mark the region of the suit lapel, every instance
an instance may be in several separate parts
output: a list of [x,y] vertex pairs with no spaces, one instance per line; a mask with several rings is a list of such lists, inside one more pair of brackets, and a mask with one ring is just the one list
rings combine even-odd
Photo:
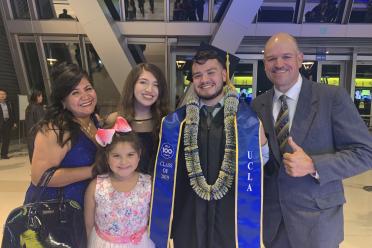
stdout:
[[[295,113],[291,127],[290,134],[293,138],[296,143],[301,146],[309,130],[315,116],[316,112],[317,99],[316,96],[312,90],[312,83],[304,78],[302,85]],[[287,151],[289,147],[287,145],[286,149]]]
[[262,104],[261,105],[262,111],[260,111],[262,114],[262,122],[265,123],[265,131],[268,135],[269,144],[271,148],[271,150],[274,156],[278,163],[279,165],[281,162],[281,156],[279,147],[275,132],[274,126],[274,122],[272,113],[273,105],[273,99],[274,91],[275,90],[271,89],[266,93],[265,99],[262,100]]

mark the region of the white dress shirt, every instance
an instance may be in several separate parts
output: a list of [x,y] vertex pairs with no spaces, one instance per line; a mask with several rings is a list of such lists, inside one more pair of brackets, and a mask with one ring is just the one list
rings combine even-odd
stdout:
[[[289,114],[289,131],[290,131],[294,116],[302,84],[302,78],[300,73],[299,76],[296,82],[288,91],[284,93],[279,91],[279,90],[274,87],[274,91],[275,91],[273,99],[273,112],[274,124],[280,112],[281,104],[279,97],[284,94],[287,96],[287,102]],[[310,175],[316,179],[319,180],[319,175],[317,171],[314,172],[316,173]]]
[[288,91],[284,93],[279,91],[279,90],[274,87],[274,91],[275,91],[273,99],[273,112],[274,124],[276,120],[280,111],[281,105],[281,103],[279,97],[284,94],[287,96],[286,100],[287,102],[289,114],[289,130],[290,132],[292,122],[294,117],[299,96],[301,90],[302,82],[302,78],[300,74],[296,82]]
[[1,102],[3,103],[0,103],[2,109],[3,115],[4,120],[9,119],[9,114],[7,106],[5,102]]

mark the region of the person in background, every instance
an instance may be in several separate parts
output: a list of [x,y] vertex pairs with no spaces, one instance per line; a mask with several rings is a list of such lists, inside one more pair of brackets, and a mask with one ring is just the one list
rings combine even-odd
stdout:
[[31,95],[29,100],[29,104],[26,109],[25,112],[25,121],[27,140],[28,152],[30,161],[31,163],[34,146],[35,134],[33,131],[33,127],[44,117],[45,111],[43,104],[43,96],[42,92],[38,90],[34,90]]
[[97,141],[103,148],[98,153],[97,160],[92,172],[96,177],[89,185],[85,195],[85,207],[84,211],[87,235],[89,241],[88,248],[117,247],[125,247],[151,248],[155,247],[153,243],[149,238],[147,232],[151,193],[151,176],[138,172],[138,168],[141,151],[141,143],[137,136],[132,130],[125,119],[119,116],[113,129],[98,129],[96,137]]
[[15,115],[11,104],[7,99],[7,91],[4,89],[0,89],[0,139],[2,143],[1,150],[1,159],[9,159],[8,153],[9,151],[10,137],[10,133],[12,128],[16,128],[15,117]]
[[180,21],[185,20],[185,11],[183,7],[183,2],[182,4],[181,0],[175,0],[173,10],[173,20],[176,21]]
[[153,15],[154,13],[154,0],[149,0],[150,10]]
[[138,0],[138,6],[140,10],[140,12],[142,15],[143,18],[145,16],[144,3],[146,1],[142,0]]
[[183,0],[182,3],[182,7],[184,10],[186,19],[184,20],[191,21],[195,21],[197,20],[196,15],[196,8],[194,0]]
[[128,120],[129,123],[140,138],[142,145],[142,149],[141,158],[138,171],[152,175],[155,160],[155,156],[157,149],[161,119],[169,112],[169,100],[167,83],[163,74],[157,66],[149,63],[142,63],[133,68],[127,77],[122,92],[117,112],[110,114],[106,121],[106,126],[112,126],[117,116],[121,116]]
[[97,130],[97,121],[94,112],[97,102],[97,95],[89,79],[88,74],[75,64],[62,63],[54,68],[52,72],[52,90],[50,99],[50,103],[47,107],[44,117],[35,127],[36,135],[34,146],[34,151],[31,163],[31,183],[26,193],[25,199],[25,203],[35,202],[34,196],[38,190],[36,186],[44,172],[51,167],[57,167],[56,171],[53,175],[40,200],[56,199],[58,195],[59,187],[63,187],[63,191],[65,199],[76,200],[83,208],[85,190],[92,175],[92,166],[94,162],[97,148],[95,140],[95,134]]
[[64,19],[72,19],[74,18],[70,15],[68,13],[67,9],[63,9],[63,12],[61,14],[60,13],[58,17]]
[[204,8],[205,0],[196,0],[195,2],[196,12],[198,19],[199,22],[203,21],[204,12]]
[[306,22],[320,22],[325,23],[334,22],[337,14],[337,10],[336,3],[334,0],[320,0],[320,3],[316,6],[310,11],[305,14],[305,18]]
[[350,97],[342,87],[327,85],[310,81],[302,77],[299,71],[303,61],[303,54],[299,49],[295,38],[286,33],[277,33],[266,42],[264,53],[264,65],[266,74],[273,84],[273,88],[253,100],[252,106],[262,121],[269,141],[270,151],[270,159],[265,166],[264,185],[263,234],[265,248],[337,248],[343,240],[343,205],[345,201],[342,180],[371,169],[372,165],[372,138],[356,109]]

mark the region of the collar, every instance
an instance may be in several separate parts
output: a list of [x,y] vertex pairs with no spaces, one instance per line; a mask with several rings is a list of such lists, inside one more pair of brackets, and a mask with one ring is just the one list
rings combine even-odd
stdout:
[[[215,107],[217,108],[215,109],[219,109],[222,108],[224,105],[224,101],[225,97],[222,97],[218,103],[215,105],[219,105]],[[200,110],[204,105],[206,105],[200,98],[199,103]]]
[[279,97],[284,94],[290,99],[297,101],[298,100],[301,89],[302,83],[303,82],[301,74],[299,74],[298,78],[295,84],[285,93],[281,92],[277,89],[274,86],[274,95],[273,100],[274,102],[278,101]]

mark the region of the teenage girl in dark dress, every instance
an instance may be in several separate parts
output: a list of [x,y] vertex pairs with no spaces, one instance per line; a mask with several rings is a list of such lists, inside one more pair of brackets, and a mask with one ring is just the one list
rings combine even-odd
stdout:
[[140,171],[152,175],[154,169],[155,157],[157,149],[161,120],[168,112],[169,104],[168,87],[164,75],[158,67],[152,64],[146,63],[142,63],[133,68],[129,74],[124,85],[121,98],[118,109],[118,112],[113,113],[107,118],[106,122],[109,126],[113,124],[118,115],[123,116],[129,123],[140,139],[142,144],[142,148],[141,157],[139,165]]

